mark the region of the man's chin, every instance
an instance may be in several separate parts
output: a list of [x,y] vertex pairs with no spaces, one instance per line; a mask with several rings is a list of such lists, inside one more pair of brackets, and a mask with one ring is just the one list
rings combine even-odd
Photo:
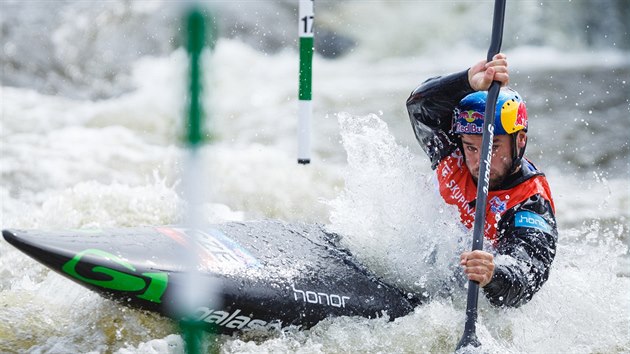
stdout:
[[498,177],[495,178],[491,176],[489,186],[490,190],[494,190],[499,187],[503,184],[507,176],[505,175]]
[[[489,183],[489,189],[492,190],[493,190],[501,185],[504,179],[504,177],[496,178],[492,177],[492,174]],[[478,170],[476,174],[472,174],[472,177],[476,185],[478,184]]]

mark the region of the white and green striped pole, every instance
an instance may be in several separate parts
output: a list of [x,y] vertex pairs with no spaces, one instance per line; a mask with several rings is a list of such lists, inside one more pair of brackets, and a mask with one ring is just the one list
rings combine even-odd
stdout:
[[314,37],[313,33],[314,13],[313,7],[314,0],[299,0],[299,48],[300,52],[299,75],[299,89],[298,96],[299,100],[297,133],[298,137],[298,164],[309,164],[311,159],[311,132],[312,106],[312,66],[314,46]]
[[[196,232],[205,226],[203,211],[204,185],[208,182],[204,177],[201,151],[202,145],[210,139],[204,138],[204,125],[205,113],[203,101],[203,84],[202,57],[203,51],[206,46],[206,18],[200,5],[195,5],[188,10],[185,17],[186,39],[189,58],[189,83],[186,130],[183,141],[186,148],[181,178],[182,179],[183,197],[187,205],[184,216],[183,224],[189,231],[190,237],[197,237]],[[197,270],[199,259],[195,249],[191,249],[190,257],[182,261],[182,265],[185,269],[183,275],[183,285],[178,296],[180,302],[176,310],[182,318],[179,323],[184,344],[185,354],[198,354],[206,351],[205,337],[203,328],[204,324],[193,319],[192,315],[197,307],[208,302],[211,290],[201,285],[201,275]]]

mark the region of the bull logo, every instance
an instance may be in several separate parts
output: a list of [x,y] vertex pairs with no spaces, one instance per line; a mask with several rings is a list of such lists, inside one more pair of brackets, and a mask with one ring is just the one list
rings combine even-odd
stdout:
[[465,111],[461,111],[458,116],[458,118],[463,119],[467,122],[470,123],[474,122],[476,120],[483,120],[483,114],[473,110],[469,110]]
[[514,99],[510,99],[503,104],[501,108],[501,124],[506,133],[511,134],[517,131],[527,127],[527,115],[525,105],[523,102],[518,102]]
[[519,105],[517,112],[517,118],[516,116],[515,126],[520,127],[527,128],[527,113],[524,102],[520,102]]

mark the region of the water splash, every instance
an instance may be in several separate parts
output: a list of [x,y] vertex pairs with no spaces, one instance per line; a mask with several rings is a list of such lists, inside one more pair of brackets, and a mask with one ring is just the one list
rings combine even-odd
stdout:
[[345,188],[338,197],[329,202],[331,208],[330,229],[342,235],[342,244],[353,252],[359,260],[367,265],[386,281],[408,291],[420,292],[425,296],[430,296],[453,286],[455,268],[457,264],[464,232],[454,220],[459,220],[455,209],[444,205],[432,180],[432,174],[428,175],[420,171],[418,158],[396,143],[385,122],[375,115],[356,116],[341,112],[338,116],[341,129],[342,143],[348,154],[348,165],[345,177]]

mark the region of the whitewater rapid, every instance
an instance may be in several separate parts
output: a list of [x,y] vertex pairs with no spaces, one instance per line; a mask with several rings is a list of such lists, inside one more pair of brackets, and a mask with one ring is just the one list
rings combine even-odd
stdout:
[[[430,76],[464,69],[486,53],[467,42],[458,44],[455,52],[413,54],[407,46],[388,42],[385,35],[337,60],[314,57],[313,163],[306,166],[296,164],[297,54],[290,46],[266,54],[237,39],[220,38],[212,55],[206,55],[205,98],[213,141],[202,149],[207,185],[203,208],[208,222],[269,218],[320,223],[344,236],[342,243],[383,279],[409,292],[424,291],[433,299],[406,316],[389,323],[386,319],[329,318],[306,332],[293,329],[268,337],[215,337],[214,347],[224,353],[451,352],[464,330],[465,292],[443,297],[442,287],[458,288],[453,276],[458,252],[467,247],[467,232],[457,225],[456,211],[441,204],[427,160],[414,138],[403,103],[413,88]],[[517,309],[496,309],[480,298],[477,334],[489,353],[630,353],[630,264],[628,258],[630,203],[630,179],[628,131],[630,62],[626,52],[613,49],[594,52],[583,48],[569,56],[550,42],[543,46],[513,46],[506,51],[513,71],[513,84],[527,100],[531,126],[528,155],[546,172],[556,204],[559,235],[557,254],[549,280],[527,305]],[[0,227],[5,228],[77,228],[175,224],[183,220],[180,178],[183,149],[180,141],[184,107],[186,56],[182,48],[131,60],[125,85],[102,87],[106,95],[59,95],[43,92],[38,85],[1,85],[2,118],[0,122]],[[165,318],[124,307],[94,294],[45,268],[0,240],[0,352],[59,353],[183,353],[182,341],[174,324]],[[359,2],[336,14],[373,15],[380,10],[392,26],[398,19],[383,3],[370,10]],[[55,38],[65,44],[83,22],[68,23]],[[399,55],[377,56],[373,49],[388,47]],[[341,19],[330,16],[331,23],[341,27]],[[371,27],[364,36],[376,36]],[[137,11],[151,12],[150,5]]]

